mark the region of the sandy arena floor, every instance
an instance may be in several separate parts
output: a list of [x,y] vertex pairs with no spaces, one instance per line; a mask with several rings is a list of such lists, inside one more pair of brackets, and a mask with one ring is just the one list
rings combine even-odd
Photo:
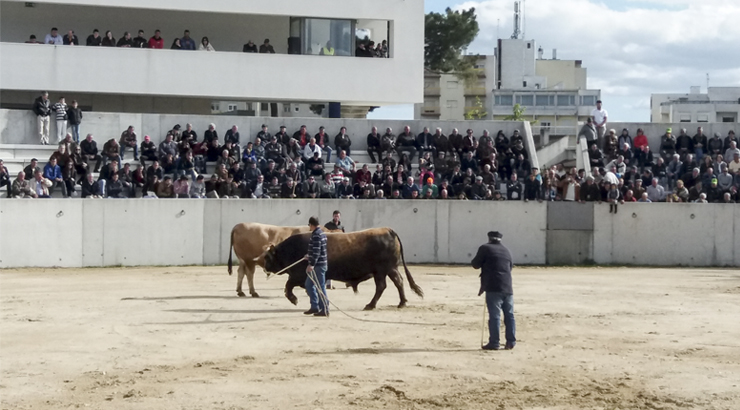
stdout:
[[606,268],[516,268],[515,273],[515,305],[519,343],[513,351],[481,352],[482,298],[477,298],[478,278],[469,267],[415,266],[410,269],[427,296],[422,300],[410,293],[408,309],[397,310],[398,294],[390,282],[375,312],[361,312],[375,288],[371,282],[362,283],[358,296],[345,288],[329,291],[331,300],[354,316],[374,322],[355,321],[335,310],[329,319],[303,316],[308,304],[305,292],[297,291],[299,306],[293,306],[283,296],[284,278],[268,280],[259,272],[255,281],[262,298],[236,298],[234,276],[228,276],[225,267],[53,270],[4,270],[0,275],[2,309],[0,351],[2,370],[0,393],[2,409],[288,409],[706,409],[740,409],[740,272],[730,270]]

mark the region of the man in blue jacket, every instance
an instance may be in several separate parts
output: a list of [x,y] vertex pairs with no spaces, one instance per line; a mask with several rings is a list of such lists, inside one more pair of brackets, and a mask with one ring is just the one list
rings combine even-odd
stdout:
[[309,297],[311,306],[304,314],[312,314],[315,316],[329,316],[328,303],[328,297],[326,293],[325,277],[328,265],[327,250],[326,246],[327,242],[326,236],[321,228],[317,217],[313,216],[309,218],[309,226],[312,232],[308,248],[308,253],[304,258],[309,262],[306,270],[307,276],[305,284],[306,291]]
[[49,190],[50,196],[53,192],[54,188],[60,187],[64,198],[68,197],[66,186],[63,181],[61,169],[57,164],[57,158],[51,158],[49,162],[44,168],[43,176],[47,179],[53,183]]
[[500,346],[499,341],[500,315],[502,310],[504,315],[506,346],[507,350],[513,349],[516,343],[515,332],[515,323],[513,303],[513,292],[511,271],[513,264],[510,252],[501,242],[503,235],[497,231],[488,232],[489,242],[479,247],[477,254],[471,263],[474,269],[481,269],[481,286],[478,296],[486,292],[486,302],[489,313],[489,342],[481,348],[487,350],[499,350]]

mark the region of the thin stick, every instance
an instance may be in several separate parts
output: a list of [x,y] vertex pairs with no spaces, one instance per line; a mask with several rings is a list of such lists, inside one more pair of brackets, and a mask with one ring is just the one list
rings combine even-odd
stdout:
[[[276,276],[281,274],[305,260],[302,258],[300,259],[294,263],[274,274]],[[268,281],[270,279],[271,275],[268,271],[267,277]]]
[[483,313],[481,331],[481,347],[485,345],[484,341],[485,327],[485,322],[487,309],[487,305],[485,300],[484,298],[483,309]]

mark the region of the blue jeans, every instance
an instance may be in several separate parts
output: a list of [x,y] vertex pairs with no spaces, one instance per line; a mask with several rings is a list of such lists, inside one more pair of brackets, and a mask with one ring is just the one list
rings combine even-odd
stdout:
[[[321,312],[328,312],[328,308],[318,293],[320,290],[328,303],[328,298],[326,292],[325,277],[327,266],[325,265],[316,265],[312,273],[308,274],[305,284],[306,291],[309,297],[311,309]],[[317,291],[316,287],[311,279],[312,275],[318,284],[319,289]]]
[[[331,163],[331,156],[333,151],[331,147],[327,144],[323,147],[323,151],[327,152],[327,158],[326,162],[329,163]],[[349,155],[348,153],[347,155]]]
[[502,310],[504,315],[505,332],[506,342],[507,346],[513,347],[516,343],[515,332],[515,324],[513,300],[513,295],[496,292],[486,292],[486,302],[489,313],[489,344],[499,347],[500,316]]
[[[122,145],[120,147],[120,156],[122,161],[124,157],[125,148],[132,148],[134,152],[134,159],[138,161],[138,147],[139,146],[135,145],[133,147],[129,147]],[[123,164],[119,163],[119,168],[121,168]]]
[[80,138],[79,131],[80,124],[72,124],[71,127],[73,139],[74,142],[79,142]]

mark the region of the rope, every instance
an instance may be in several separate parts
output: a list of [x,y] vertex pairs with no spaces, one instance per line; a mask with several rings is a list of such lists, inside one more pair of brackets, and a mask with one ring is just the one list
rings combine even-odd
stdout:
[[[413,322],[403,322],[387,321],[366,319],[353,316],[338,307],[335,303],[331,302],[325,294],[325,289],[321,289],[315,276],[315,271],[306,274],[310,278],[314,285],[319,291],[319,296],[322,300],[325,306],[331,305],[337,310],[351,319],[362,322],[394,324],[416,325],[433,326],[446,326],[446,323],[435,323]],[[302,257],[301,259],[275,274],[276,275],[281,274],[304,260]],[[270,277],[268,273],[268,281]]]

